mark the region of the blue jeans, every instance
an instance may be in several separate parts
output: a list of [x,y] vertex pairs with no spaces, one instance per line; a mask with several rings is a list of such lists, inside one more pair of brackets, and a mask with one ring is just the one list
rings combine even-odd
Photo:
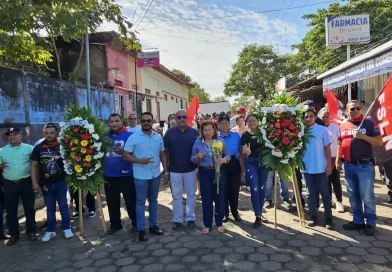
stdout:
[[218,227],[222,226],[225,208],[225,171],[220,170],[221,175],[219,185],[219,195],[217,191],[217,186],[214,182],[215,176],[215,169],[207,169],[199,166],[199,178],[201,195],[202,201],[203,219],[203,223],[206,228],[212,228],[213,218],[214,213],[213,204],[215,201],[215,222]]
[[[265,199],[268,200],[272,200],[273,198],[273,193],[272,189],[274,185],[275,172],[273,171],[269,171],[269,172],[266,184],[265,195]],[[279,177],[280,185],[280,193],[283,200],[288,200],[289,198],[289,180],[285,179],[283,179]]]
[[374,190],[375,170],[374,165],[371,163],[362,164],[358,165],[351,165],[347,163],[344,163],[345,176],[347,191],[349,198],[350,204],[353,210],[353,214],[354,216],[353,221],[358,224],[365,224],[364,220],[366,217],[366,223],[369,225],[376,225],[377,218],[376,215],[376,203]]
[[69,209],[67,201],[67,196],[68,186],[65,181],[60,181],[53,184],[46,184],[40,187],[41,189],[45,204],[47,208],[47,232],[56,232],[56,200],[59,207],[60,212],[62,220],[62,226],[63,230],[71,229],[70,222],[70,216]]
[[250,157],[245,161],[246,174],[251,193],[251,200],[254,211],[256,217],[261,217],[262,209],[264,205],[265,197],[265,188],[266,182],[268,177],[269,169],[260,166],[259,159]]
[[327,177],[325,172],[318,174],[312,174],[304,173],[304,177],[306,185],[308,205],[309,211],[311,216],[317,217],[318,207],[318,203],[319,195],[321,194],[324,206],[324,210],[325,218],[332,219],[332,205],[331,198],[329,194],[329,181]]
[[135,179],[136,199],[136,211],[137,231],[145,231],[145,205],[147,198],[149,203],[149,226],[152,227],[157,225],[158,205],[158,201],[157,201],[160,185],[161,176],[159,175],[158,177],[151,179]]

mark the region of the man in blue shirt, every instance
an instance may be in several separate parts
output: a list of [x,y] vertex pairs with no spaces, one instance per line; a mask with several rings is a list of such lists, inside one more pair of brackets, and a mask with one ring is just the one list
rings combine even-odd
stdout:
[[104,176],[106,182],[104,186],[110,218],[111,226],[107,233],[112,235],[122,228],[120,205],[120,194],[122,194],[126,205],[128,215],[132,222],[133,231],[136,231],[136,213],[135,209],[136,201],[136,194],[132,168],[132,164],[124,160],[123,157],[125,143],[132,134],[123,124],[123,120],[119,114],[115,113],[110,115],[109,120],[110,131],[108,132],[107,136],[113,143],[113,147],[107,152],[104,165]]
[[306,146],[306,149],[303,156],[303,160],[305,167],[304,171],[304,176],[307,189],[307,193],[308,205],[312,221],[308,226],[313,227],[317,225],[318,201],[320,192],[324,206],[325,219],[326,219],[325,225],[327,229],[333,229],[332,214],[332,206],[331,199],[329,195],[329,183],[327,177],[332,174],[331,157],[331,151],[330,147],[331,141],[329,133],[326,127],[316,124],[316,112],[309,108],[304,115],[306,125],[310,128],[310,133],[312,137],[310,141]]
[[176,113],[176,122],[177,126],[172,128],[167,131],[164,137],[164,142],[169,161],[170,181],[173,200],[173,213],[174,219],[173,230],[177,230],[181,228],[183,221],[183,201],[182,196],[185,189],[187,195],[186,212],[185,220],[186,220],[189,228],[195,228],[195,222],[196,189],[196,165],[189,160],[192,155],[192,148],[194,143],[199,135],[198,131],[192,128],[187,125],[188,114],[185,110],[181,110]]
[[230,163],[223,165],[223,169],[226,173],[225,211],[225,216],[222,222],[228,222],[229,212],[229,206],[235,221],[241,221],[238,211],[238,202],[240,186],[241,178],[241,168],[239,158],[239,150],[241,146],[240,140],[241,139],[238,133],[230,131],[230,119],[229,115],[225,114],[220,114],[218,119],[220,131],[217,135],[223,139],[227,147],[228,151],[231,156]]
[[137,229],[139,232],[139,240],[145,243],[148,239],[145,230],[145,203],[147,198],[149,202],[149,232],[156,235],[163,235],[163,231],[157,226],[158,202],[157,201],[159,190],[161,175],[160,164],[162,161],[166,181],[167,179],[167,163],[164,145],[162,137],[157,133],[152,130],[153,120],[153,115],[149,112],[144,112],[141,117],[142,131],[134,134],[130,136],[125,145],[123,159],[133,164],[136,192],[136,205]]

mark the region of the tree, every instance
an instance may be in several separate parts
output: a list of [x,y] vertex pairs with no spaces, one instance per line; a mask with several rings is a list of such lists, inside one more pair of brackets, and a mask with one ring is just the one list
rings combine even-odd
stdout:
[[[331,3],[328,8],[317,9],[317,13],[304,15],[303,18],[311,21],[307,24],[313,28],[307,33],[302,42],[293,46],[298,52],[295,56],[296,62],[301,64],[303,68],[302,70],[306,69],[313,70],[319,73],[334,67],[346,60],[346,46],[334,50],[326,48],[325,17],[334,17],[344,15],[369,14],[371,19],[370,23],[371,31],[371,43],[374,44],[383,40],[388,41],[389,37],[392,33],[392,9],[390,0],[379,0],[375,1],[365,0],[349,0],[345,6],[338,3]],[[358,50],[352,50],[352,56],[363,52],[360,48],[370,48],[363,45],[357,47]]]
[[213,98],[212,101],[213,102],[223,102],[228,101],[227,97],[224,95],[220,96],[218,96]]
[[239,107],[244,107],[247,109],[252,108],[255,104],[256,101],[255,101],[254,97],[245,96],[241,96],[241,97],[236,98],[234,103],[231,104],[230,108],[233,113],[237,111],[235,110]]
[[190,87],[188,95],[188,101],[192,100],[194,96],[197,96],[199,103],[206,103],[211,102],[211,99],[209,94],[205,92],[205,89],[200,86],[196,81],[192,81],[191,77],[181,70],[177,69],[173,69],[172,72],[179,78],[183,81],[187,83]]
[[81,46],[83,46],[83,41],[81,37],[87,32],[91,33],[95,32],[102,23],[106,21],[117,25],[124,46],[127,50],[140,49],[138,42],[134,33],[128,30],[132,25],[121,12],[121,7],[113,0],[86,0],[82,1],[76,0],[15,0],[11,1],[3,1],[0,7],[0,51],[0,64],[6,63],[7,65],[17,64],[21,62],[30,62],[39,65],[44,65],[52,60],[53,54],[56,58],[59,78],[62,77],[60,66],[60,58],[56,43],[57,38],[60,37],[66,42],[73,40],[81,40]]
[[285,56],[278,56],[273,50],[272,46],[261,45],[261,46],[255,44],[246,46],[240,53],[238,61],[233,65],[230,77],[226,82],[224,91],[225,95],[231,96],[236,95],[254,96],[256,99],[268,97],[274,90],[275,86],[275,82],[279,80],[285,73],[285,64],[287,57]]

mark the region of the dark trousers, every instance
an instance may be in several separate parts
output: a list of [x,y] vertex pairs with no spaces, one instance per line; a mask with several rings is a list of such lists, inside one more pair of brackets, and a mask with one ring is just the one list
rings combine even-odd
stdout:
[[[217,191],[217,184],[214,184],[215,174],[215,169],[209,169],[199,166],[199,172],[200,188],[202,201],[203,221],[205,228],[212,228],[213,218],[214,213],[215,215],[215,222],[217,227],[222,226],[223,222],[224,213],[225,197],[225,172],[221,170],[221,175],[219,185],[219,194]],[[215,213],[214,210],[213,203],[215,203]]]
[[34,209],[35,201],[35,194],[32,187],[32,183],[30,177],[24,179],[17,182],[4,179],[4,202],[7,214],[6,217],[7,225],[10,235],[13,236],[19,237],[19,231],[18,210],[19,198],[21,198],[24,211],[26,219],[26,234],[32,233],[36,233],[35,208]]
[[230,162],[226,165],[222,165],[222,170],[225,171],[226,182],[225,199],[225,216],[228,217],[229,215],[229,207],[230,205],[230,210],[233,216],[238,216],[238,204],[240,187],[241,177],[241,169],[239,160],[235,158],[231,158]]
[[[295,171],[298,186],[300,195],[301,195],[301,199],[303,208],[305,207],[305,201],[302,195],[303,184],[302,181],[302,174],[300,170],[301,169],[296,169],[296,173]],[[292,198],[293,203],[296,203],[295,194],[294,192]]]
[[329,193],[332,200],[332,185],[333,187],[334,193],[336,198],[338,202],[342,202],[342,187],[340,181],[340,174],[337,170],[335,166],[335,161],[333,161],[337,158],[332,158],[332,165],[334,166],[332,170],[332,174],[328,177],[329,181]]
[[3,209],[4,205],[3,198],[4,197],[3,194],[1,186],[0,187],[0,236],[1,234],[4,230],[3,221]]
[[104,186],[110,219],[111,225],[115,227],[118,227],[122,225],[120,207],[121,203],[120,194],[122,194],[124,199],[128,215],[132,222],[132,225],[136,227],[136,213],[135,209],[136,203],[136,193],[134,180],[133,176],[128,176],[124,177],[105,177],[106,182]]
[[328,185],[329,183],[327,178],[326,173],[314,174],[309,174],[305,173],[304,176],[306,184],[307,190],[308,207],[311,216],[317,217],[319,197],[320,193],[321,194],[324,207],[325,218],[332,218],[332,205],[328,190]]
[[[93,196],[91,193],[87,193],[86,196],[86,205],[89,211],[94,211],[96,210],[94,194]],[[76,207],[76,212],[79,212],[79,201],[78,190],[76,189],[72,189],[70,192],[72,196],[71,200],[72,199],[74,199]],[[83,202],[83,193],[82,195],[82,204]],[[82,210],[85,211],[84,207],[83,206]],[[72,194],[71,192],[72,190]]]

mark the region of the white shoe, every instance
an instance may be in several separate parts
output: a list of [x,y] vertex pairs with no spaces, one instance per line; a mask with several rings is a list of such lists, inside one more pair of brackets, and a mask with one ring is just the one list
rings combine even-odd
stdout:
[[56,232],[46,232],[41,241],[43,242],[47,242],[51,240],[52,238],[56,236]]
[[64,230],[64,237],[67,239],[72,238],[74,236],[71,230],[72,229],[66,229],[68,230]]
[[344,206],[342,203],[342,202],[336,202],[336,208],[337,212],[342,213],[346,212],[345,211]]

